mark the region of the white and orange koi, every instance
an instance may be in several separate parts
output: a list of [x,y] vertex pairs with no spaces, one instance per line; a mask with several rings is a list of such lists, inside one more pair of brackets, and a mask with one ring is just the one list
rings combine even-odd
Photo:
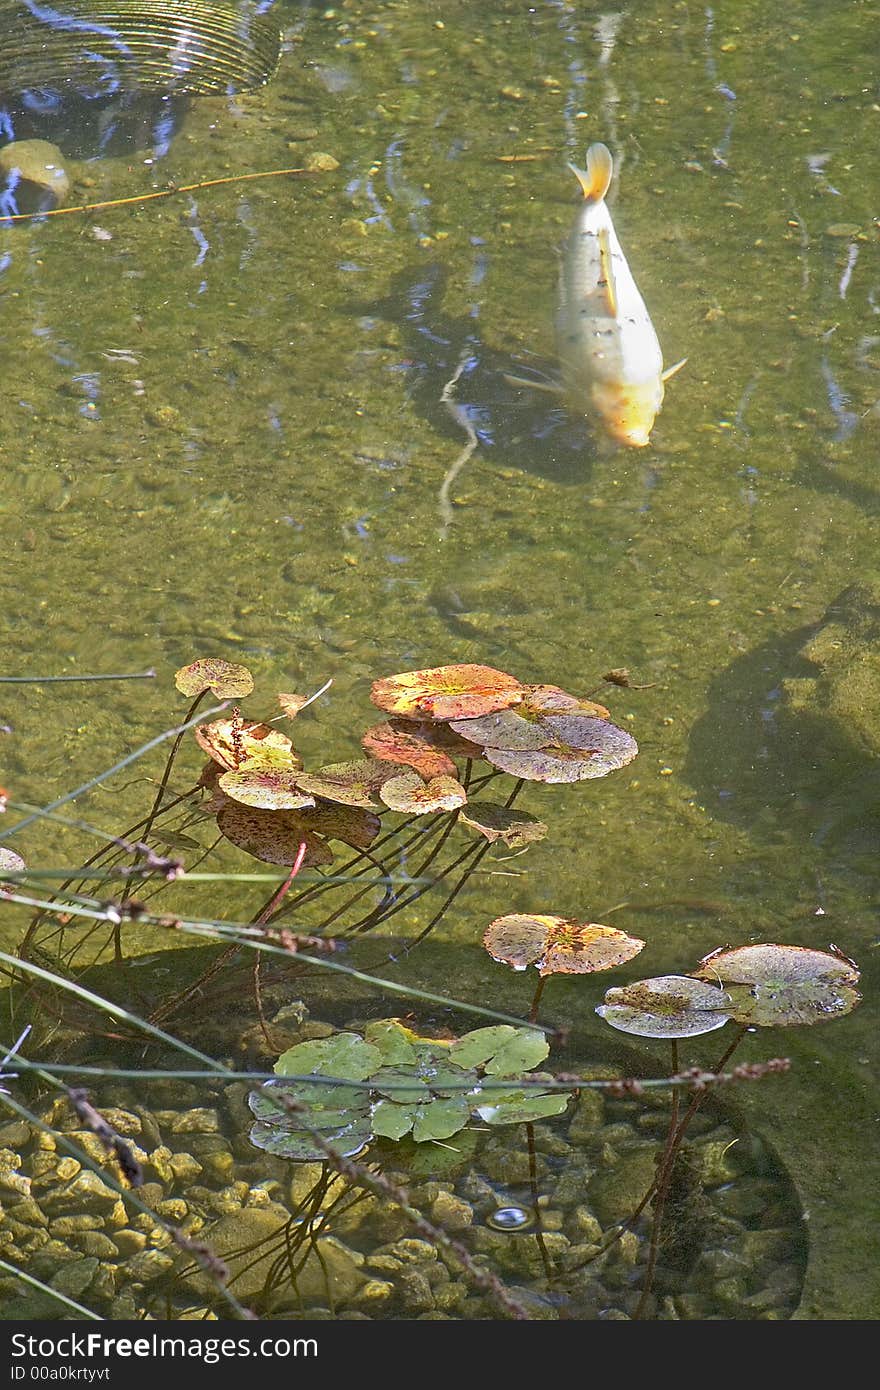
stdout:
[[596,142],[587,150],[586,171],[569,164],[584,194],[563,253],[556,320],[557,351],[560,361],[563,391],[570,409],[596,420],[614,442],[644,448],[662,403],[665,381],[684,364],[683,360],[664,372],[660,345],[650,317],[619,242],[605,199],[613,172],[613,159],[606,145]]

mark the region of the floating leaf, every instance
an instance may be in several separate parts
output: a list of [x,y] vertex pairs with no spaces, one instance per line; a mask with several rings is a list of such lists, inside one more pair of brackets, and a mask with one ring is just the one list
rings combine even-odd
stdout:
[[278,730],[264,723],[244,720],[240,717],[226,718],[197,726],[194,732],[196,740],[208,755],[226,770],[237,770],[243,763],[252,760],[256,766],[262,761],[298,769],[303,765],[294,751],[291,740]]
[[621,1031],[641,1036],[673,1038],[692,1036],[712,1031],[721,1027],[734,1015],[731,997],[722,989],[685,976],[663,976],[640,981],[623,987],[608,989],[603,1005],[597,1006],[596,1011],[611,1026]]
[[246,667],[220,659],[209,658],[198,660],[177,670],[174,678],[177,689],[186,696],[194,697],[209,689],[220,699],[245,697],[254,690],[254,679]]
[[382,1060],[379,1050],[354,1033],[340,1032],[326,1038],[299,1043],[287,1050],[278,1058],[273,1069],[280,1076],[303,1076],[313,1072],[353,1081],[363,1081],[381,1066]]
[[[408,722],[398,719],[373,726],[362,737],[362,746],[376,758],[385,762],[412,767],[427,779],[436,776],[456,776],[457,770],[450,751],[437,736],[446,733],[446,726],[433,726],[420,722]],[[482,750],[454,737],[446,740],[460,756],[479,756]]]
[[396,775],[398,771],[396,764],[371,758],[355,761],[328,765],[312,773],[302,774],[299,779],[299,787],[325,800],[350,806],[371,808],[376,804],[374,794],[383,782]]
[[465,1096],[436,1099],[429,1104],[417,1107],[412,1132],[413,1139],[417,1142],[447,1139],[456,1133],[467,1123],[470,1116],[470,1104]]
[[554,713],[578,711],[592,716],[605,719],[610,717],[610,713],[605,707],[590,700],[575,696],[554,685],[530,685],[525,687],[527,692],[521,707],[524,714],[535,716]]
[[395,1019],[375,1020],[368,1024],[365,1030],[365,1039],[379,1050],[383,1065],[392,1065],[415,1062],[417,1057],[416,1049],[412,1040],[416,1035]]
[[24,860],[14,851],[4,847],[0,847],[0,876],[4,873],[19,873],[26,870],[26,865]]
[[560,1114],[567,1108],[570,1092],[541,1093],[521,1090],[506,1092],[491,1092],[491,1099],[476,1108],[476,1112],[483,1121],[491,1125],[531,1122]]
[[219,778],[218,785],[228,797],[245,805],[271,810],[311,807],[315,805],[314,797],[300,790],[297,784],[298,773],[297,769],[252,767],[248,764],[238,770],[225,772]]
[[458,664],[407,672],[373,682],[370,699],[383,710],[408,717],[447,720],[479,716],[520,703],[524,688],[514,677],[490,667],[473,664]]
[[396,1103],[383,1098],[374,1107],[372,1113],[372,1128],[376,1136],[398,1141],[412,1130],[418,1110],[418,1103]]
[[462,810],[459,818],[461,822],[485,837],[491,844],[501,840],[508,848],[517,849],[544,839],[549,831],[546,824],[527,813],[486,802],[469,802],[466,809]]
[[234,844],[262,862],[286,866],[291,866],[296,862],[300,843],[306,843],[306,852],[302,863],[305,868],[332,863],[333,855],[325,841],[306,827],[301,814],[294,811],[267,811],[243,806],[231,800],[222,808],[217,817],[217,824],[222,834]]
[[857,1006],[862,996],[853,987],[861,977],[858,968],[845,957],[804,947],[765,943],[723,950],[704,959],[694,973],[698,978],[717,981],[725,986],[735,1001],[730,1014],[737,1022],[766,1027],[808,1025],[843,1016]]
[[290,718],[294,718],[301,710],[305,706],[309,703],[312,697],[293,693],[278,693],[277,699],[282,712]]
[[542,750],[522,751],[486,748],[483,756],[493,765],[519,778],[550,783],[566,783],[605,776],[633,760],[639,750],[634,737],[607,721],[583,716],[545,716],[543,722],[554,729],[560,739],[566,731],[578,740],[578,746],[562,743]]
[[[419,1076],[415,1068],[412,1064],[398,1067],[387,1066],[381,1068],[371,1076],[371,1085],[381,1096],[400,1103],[425,1102],[431,1100],[431,1089]],[[461,1080],[460,1073],[457,1079]]]
[[509,1076],[534,1067],[548,1055],[549,1045],[544,1034],[537,1029],[519,1028],[508,1025],[495,1025],[471,1031],[453,1045],[449,1053],[449,1061],[462,1068],[482,1067],[486,1073],[495,1076]]
[[557,741],[555,734],[540,721],[525,719],[514,709],[505,709],[476,718],[459,719],[450,721],[450,728],[481,747],[526,750],[533,750],[547,747]]
[[590,973],[615,967],[631,959],[644,948],[645,942],[617,929],[593,923],[584,924],[555,915],[508,914],[493,921],[484,933],[483,944],[494,959],[521,970],[532,964],[537,966],[542,976],[558,973]]
[[447,811],[457,809],[467,802],[467,792],[456,779],[446,776],[437,776],[426,783],[416,771],[395,775],[379,788],[379,797],[390,809],[411,814],[420,815],[443,810]]

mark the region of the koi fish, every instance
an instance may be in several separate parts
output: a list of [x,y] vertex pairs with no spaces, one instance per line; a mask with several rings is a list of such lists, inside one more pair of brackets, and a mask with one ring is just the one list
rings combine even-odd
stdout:
[[594,143],[587,151],[586,172],[569,163],[584,195],[566,245],[562,261],[556,329],[563,388],[570,408],[597,419],[613,441],[634,447],[645,447],[664,396],[664,382],[685,363],[681,362],[664,372],[660,345],[649,314],[620,245],[605,198],[613,173],[612,155],[604,144]]
[[613,172],[613,159],[606,145],[596,142],[587,150],[586,171],[569,164],[584,194],[562,256],[556,324],[557,349],[562,379],[558,386],[509,378],[514,384],[562,393],[570,410],[595,420],[613,442],[634,447],[645,447],[664,396],[664,382],[682,367],[685,359],[664,372],[659,341],[618,239],[605,199]]

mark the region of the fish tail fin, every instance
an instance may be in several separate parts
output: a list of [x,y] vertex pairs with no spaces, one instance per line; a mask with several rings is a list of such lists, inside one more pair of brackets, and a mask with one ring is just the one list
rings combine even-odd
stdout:
[[583,171],[570,162],[568,166],[579,182],[584,198],[595,203],[601,202],[606,196],[613,174],[613,160],[610,152],[604,144],[597,142],[588,147],[586,159],[587,168]]

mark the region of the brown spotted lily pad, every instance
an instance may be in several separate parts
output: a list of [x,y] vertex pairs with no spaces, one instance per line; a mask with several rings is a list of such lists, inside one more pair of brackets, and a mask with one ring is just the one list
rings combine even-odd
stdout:
[[523,686],[514,677],[490,667],[474,664],[459,664],[413,671],[374,681],[371,691],[371,700],[380,708],[392,714],[419,719],[448,720],[481,716],[519,703],[523,695]]
[[302,816],[294,811],[267,811],[229,802],[217,815],[217,824],[224,837],[262,862],[291,867],[296,862],[300,844],[304,841],[306,848],[303,867],[312,867],[332,863],[333,855],[325,840],[308,827]]
[[541,721],[522,718],[518,710],[506,709],[475,718],[451,720],[449,727],[481,748],[495,748],[515,750],[535,750],[545,748],[558,741],[555,732]]
[[26,870],[26,865],[22,857],[12,850],[4,847],[0,847],[0,878],[6,873],[20,873]]
[[302,808],[314,806],[314,797],[301,790],[297,784],[298,773],[296,769],[251,766],[247,762],[242,768],[225,772],[218,778],[218,786],[226,796],[244,805],[271,810]]
[[638,745],[632,736],[606,720],[577,715],[546,716],[541,722],[552,728],[559,741],[550,747],[531,751],[485,748],[484,756],[492,765],[518,778],[549,783],[566,783],[605,776],[632,761],[638,751]]
[[400,774],[384,782],[379,791],[382,802],[392,810],[418,815],[441,811],[455,810],[467,803],[467,792],[456,779],[446,776],[435,777],[426,782],[416,771]]
[[460,821],[492,843],[500,840],[510,849],[519,849],[545,838],[548,832],[547,824],[527,813],[486,802],[470,802],[460,815]]
[[367,849],[381,830],[381,821],[378,815],[363,808],[336,804],[315,806],[314,810],[303,811],[301,818],[306,827],[330,839],[336,839],[356,849]]
[[558,687],[553,685],[530,685],[525,687],[527,693],[522,704],[522,712],[532,717],[547,714],[570,712],[578,712],[601,718],[610,718],[610,713],[607,708],[590,700],[572,695]]
[[582,923],[555,915],[508,914],[494,920],[484,933],[483,944],[493,958],[520,971],[534,964],[542,976],[560,973],[591,973],[615,967],[631,959],[644,948],[645,942],[617,929],[593,923]]
[[302,768],[302,763],[294,751],[291,740],[278,730],[264,723],[233,717],[224,718],[198,726],[194,731],[197,742],[210,757],[226,770],[232,771],[249,762],[253,766],[285,766],[291,769]]
[[662,976],[635,982],[627,986],[608,989],[603,1005],[597,1006],[596,1011],[609,1025],[620,1031],[640,1036],[675,1039],[710,1032],[724,1026],[733,1016],[733,1001],[723,989],[688,976]]
[[199,659],[175,672],[175,686],[184,695],[194,697],[208,690],[221,699],[234,699],[249,695],[254,689],[253,677],[246,667],[217,658]]
[[375,794],[384,782],[398,774],[399,770],[395,764],[370,758],[355,761],[328,765],[312,773],[299,774],[298,784],[301,789],[325,800],[350,806],[370,808],[376,805]]
[[721,950],[703,960],[695,973],[698,978],[717,982],[725,987],[735,1002],[730,1015],[738,1022],[754,1026],[770,1027],[810,1025],[840,1017],[852,1011],[862,999],[855,987],[861,977],[858,968],[844,956],[802,947],[766,943]]

